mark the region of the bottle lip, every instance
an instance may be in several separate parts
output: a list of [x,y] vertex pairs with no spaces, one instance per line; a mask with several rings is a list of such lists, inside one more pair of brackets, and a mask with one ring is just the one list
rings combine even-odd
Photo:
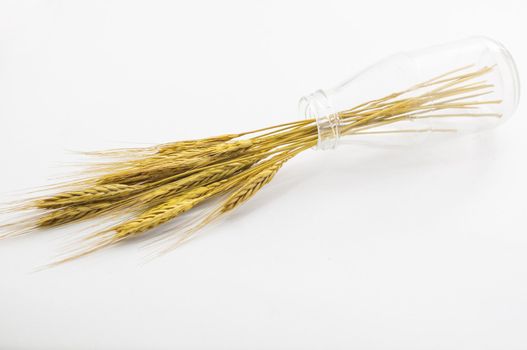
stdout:
[[299,110],[305,119],[311,119],[315,120],[317,126],[318,140],[317,144],[313,149],[322,150],[334,149],[338,145],[340,137],[340,119],[339,114],[335,111],[333,106],[326,93],[322,90],[318,90],[311,94],[303,97],[299,100]]

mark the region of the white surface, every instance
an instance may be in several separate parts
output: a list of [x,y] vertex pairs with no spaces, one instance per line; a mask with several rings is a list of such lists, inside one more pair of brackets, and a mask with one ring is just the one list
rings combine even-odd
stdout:
[[[307,152],[285,166],[276,179],[251,201],[175,253],[141,266],[145,251],[137,241],[52,270],[30,274],[32,269],[53,257],[73,228],[0,241],[0,349],[397,349],[526,349],[527,345],[527,225],[525,220],[527,189],[527,123],[524,100],[514,118],[496,131],[447,144],[390,152],[345,147],[332,153]],[[391,53],[482,33],[502,41],[515,57],[521,73],[527,72],[525,1],[363,1],[167,2],[95,1],[0,1],[0,115],[1,193],[50,183],[46,178],[69,171],[55,165],[73,159],[65,149],[98,149],[144,142],[155,143],[254,128],[297,119],[296,102],[300,96],[339,81],[355,71]]]

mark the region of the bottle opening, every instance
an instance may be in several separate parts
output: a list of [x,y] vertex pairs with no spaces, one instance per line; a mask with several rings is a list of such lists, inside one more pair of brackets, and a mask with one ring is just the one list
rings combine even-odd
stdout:
[[339,114],[334,109],[329,99],[323,90],[319,90],[309,95],[304,97],[300,100],[299,107],[301,113],[305,119],[314,119],[316,123],[318,132],[318,142],[315,148],[316,149],[324,150],[333,149],[338,145],[340,136],[340,121]]

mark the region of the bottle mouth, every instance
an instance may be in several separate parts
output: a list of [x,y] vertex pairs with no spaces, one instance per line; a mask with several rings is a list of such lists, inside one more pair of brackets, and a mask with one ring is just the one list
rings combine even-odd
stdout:
[[304,118],[309,120],[312,119],[316,122],[318,135],[318,142],[314,149],[324,150],[333,149],[338,145],[340,136],[340,121],[339,114],[334,109],[326,93],[322,90],[319,90],[311,94],[303,97],[299,100],[299,109],[300,113]]

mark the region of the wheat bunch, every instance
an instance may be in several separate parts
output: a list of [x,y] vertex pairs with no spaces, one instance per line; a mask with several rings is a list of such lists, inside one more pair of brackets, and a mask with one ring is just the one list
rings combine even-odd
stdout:
[[[107,229],[94,235],[105,239],[61,261],[66,261],[141,234],[146,234],[151,230],[169,222],[200,204],[221,196],[226,196],[218,204],[209,208],[202,220],[185,231],[175,231],[183,234],[178,244],[188,239],[198,229],[239,206],[251,198],[275,177],[282,165],[303,151],[316,146],[319,138],[316,119],[307,119],[264,128],[243,133],[227,134],[200,139],[175,142],[145,148],[123,149],[88,153],[93,156],[111,157],[112,161],[94,164],[86,171],[86,178],[75,185],[73,189],[30,200],[17,209],[34,209],[43,213],[30,222],[30,229],[53,227],[89,218],[98,218],[111,211],[114,217],[132,217],[111,226]],[[373,135],[393,133],[451,132],[451,129],[424,129],[412,128],[393,131],[384,128],[398,123],[433,118],[477,118],[500,117],[500,115],[480,112],[478,108],[485,104],[500,104],[499,100],[476,100],[475,98],[491,93],[494,86],[483,79],[494,67],[489,67],[473,70],[469,67],[463,67],[428,80],[402,91],[393,93],[339,112],[340,130],[341,135]]]

